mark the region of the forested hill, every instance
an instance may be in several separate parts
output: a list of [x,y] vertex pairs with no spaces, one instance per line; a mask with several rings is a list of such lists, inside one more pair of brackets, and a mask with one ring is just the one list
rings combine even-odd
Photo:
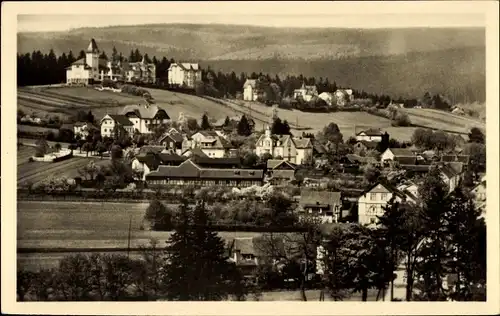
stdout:
[[232,25],[156,24],[150,25],[74,29],[66,32],[18,33],[18,53],[29,53],[37,49],[46,54],[52,48],[57,56],[72,49],[75,56],[87,46],[90,38],[95,38],[99,47],[109,55],[114,47],[127,58],[135,48],[160,60],[164,55],[168,60],[201,62],[203,68],[209,67],[215,71],[257,73],[302,75],[309,77],[326,77],[342,86],[350,87],[375,93],[406,97],[420,97],[425,91],[446,95],[458,101],[485,101],[485,32],[483,28],[463,28],[441,29],[420,28],[402,29],[274,28]]

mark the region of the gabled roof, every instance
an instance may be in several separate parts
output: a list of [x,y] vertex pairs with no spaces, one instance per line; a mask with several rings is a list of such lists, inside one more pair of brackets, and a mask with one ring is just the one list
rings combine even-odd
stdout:
[[401,165],[415,165],[417,160],[416,156],[409,156],[411,157],[405,156],[395,156],[394,159],[394,161],[398,162]]
[[165,110],[156,105],[128,105],[122,110],[122,114],[125,115],[133,113],[142,119],[151,119],[155,118],[155,117],[159,111],[164,111],[168,119],[169,117]]
[[240,158],[236,157],[232,158],[215,158],[194,156],[191,160],[201,167],[205,167],[214,166],[230,168],[235,167],[240,167],[241,163]]
[[303,189],[301,192],[300,200],[299,204],[302,206],[307,205],[328,205],[332,206],[337,205],[341,205],[341,192],[320,191],[309,189]]
[[368,193],[391,193],[401,198],[405,198],[405,194],[399,190],[394,186],[385,181],[381,180],[383,181],[379,181],[363,192],[362,196],[364,196]]
[[466,155],[444,155],[441,157],[441,161],[446,162],[456,162],[454,161],[461,162],[467,164],[469,161],[470,156]]
[[87,52],[90,53],[98,53],[99,51],[98,47],[97,46],[96,42],[93,37],[90,41],[89,46],[88,44]]
[[122,115],[109,114],[106,116],[108,116],[112,119],[117,123],[120,125],[125,126],[133,126],[133,124],[126,116]]
[[182,152],[182,155],[184,155],[188,152],[192,152],[191,153],[192,156],[205,157],[209,157],[199,148],[189,148],[183,151],[185,152]]
[[177,143],[181,143],[184,141],[184,137],[179,133],[168,133],[164,135],[158,140],[160,143],[162,142],[168,138],[169,138],[175,142]]
[[440,166],[440,170],[447,178],[451,178],[456,176],[460,174],[461,173],[456,171],[453,167],[448,164]]
[[83,65],[87,67],[88,67],[87,62],[86,64],[86,59],[85,57],[80,59],[79,59],[72,63],[71,65]]
[[255,89],[257,85],[257,80],[255,79],[247,79],[244,84],[243,88],[247,88],[245,87],[250,86]]
[[416,157],[416,154],[412,151],[408,149],[404,148],[390,148],[386,149],[389,150],[395,155],[393,156],[406,157]]
[[173,68],[177,66],[184,70],[189,71],[196,71],[200,70],[199,64],[197,63],[172,63],[169,68],[169,69]]
[[368,136],[382,136],[383,134],[381,130],[379,129],[366,129],[368,130],[364,130],[357,133],[356,135],[361,135],[363,133]]
[[295,170],[296,168],[297,167],[293,164],[285,160],[281,159],[271,159],[267,160],[267,169],[274,169],[282,165],[284,165],[288,166],[292,169]]
[[296,148],[300,149],[309,148],[313,148],[311,140],[309,138],[297,137],[292,138],[292,139],[295,144]]
[[363,144],[366,148],[371,149],[376,149],[378,145],[378,142],[373,142],[363,140],[356,142],[359,143]]

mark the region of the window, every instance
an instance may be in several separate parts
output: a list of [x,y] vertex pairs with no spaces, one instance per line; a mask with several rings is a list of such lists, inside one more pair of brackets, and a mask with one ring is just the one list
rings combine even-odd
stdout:
[[372,201],[376,200],[376,193],[371,193],[370,196],[370,200]]
[[376,219],[372,217],[371,219],[370,217],[370,224],[375,224]]
[[384,202],[387,198],[387,194],[386,193],[382,193],[381,196],[381,198]]

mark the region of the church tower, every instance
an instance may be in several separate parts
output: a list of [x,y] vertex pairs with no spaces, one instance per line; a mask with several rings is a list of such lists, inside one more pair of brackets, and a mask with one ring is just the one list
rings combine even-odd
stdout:
[[92,69],[92,73],[91,75],[92,79],[97,80],[99,79],[99,50],[97,46],[96,41],[92,38],[87,49],[86,54],[86,64],[90,66]]

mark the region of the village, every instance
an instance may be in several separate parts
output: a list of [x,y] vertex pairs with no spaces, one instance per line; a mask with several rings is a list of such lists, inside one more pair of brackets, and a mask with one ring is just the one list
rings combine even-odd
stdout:
[[[409,141],[398,139],[383,128],[366,126],[354,127],[354,136],[345,137],[335,122],[317,128],[315,135],[280,117],[280,108],[272,106],[272,115],[265,121],[243,114],[216,120],[207,113],[198,118],[181,115],[174,117],[166,106],[158,105],[149,92],[142,87],[155,81],[155,65],[144,59],[130,63],[100,58],[96,41],[92,39],[87,47],[86,56],[72,63],[66,70],[66,87],[82,86],[118,94],[133,93],[143,99],[139,102],[118,107],[95,118],[91,110],[79,114],[75,122],[61,124],[58,138],[42,136],[20,144],[36,148],[36,153],[28,160],[33,163],[56,163],[81,157],[95,159],[74,171],[79,175],[69,178],[53,176],[43,182],[18,184],[18,198],[32,200],[46,198],[82,201],[86,199],[151,200],[155,203],[178,204],[185,198],[194,204],[205,201],[210,209],[249,209],[281,197],[290,203],[291,217],[276,218],[250,214],[221,215],[212,221],[218,226],[261,231],[289,228],[302,220],[326,226],[339,223],[358,224],[374,231],[379,229],[388,209],[400,204],[420,207],[424,204],[421,194],[429,184],[430,174],[437,175],[446,196],[452,196],[463,188],[483,217],[486,211],[486,169],[485,136],[479,128],[471,128],[467,139],[457,134],[417,127]],[[263,256],[256,237],[235,237],[228,241],[229,257],[244,273],[245,278],[256,281],[255,275]],[[301,88],[294,89],[290,104],[321,101],[326,107],[347,108],[354,102],[353,89],[339,89],[318,93],[317,85],[307,85],[304,79]],[[175,62],[168,69],[168,84],[171,89],[196,90],[202,75],[198,63]],[[272,83],[263,88],[261,79],[246,79],[239,97],[244,101],[257,102],[275,88]],[[314,251],[314,270],[306,272],[308,281],[326,274],[322,254],[318,246]],[[405,289],[407,276],[399,271],[395,281],[403,290],[380,295],[381,299],[410,299]],[[173,228],[153,216],[148,218],[149,228],[142,229],[167,230]],[[386,106],[396,109],[393,119],[401,124],[408,120],[397,111],[404,104],[392,101]],[[41,125],[41,119],[24,114],[17,117],[21,124]],[[398,267],[405,270],[402,262]]]

